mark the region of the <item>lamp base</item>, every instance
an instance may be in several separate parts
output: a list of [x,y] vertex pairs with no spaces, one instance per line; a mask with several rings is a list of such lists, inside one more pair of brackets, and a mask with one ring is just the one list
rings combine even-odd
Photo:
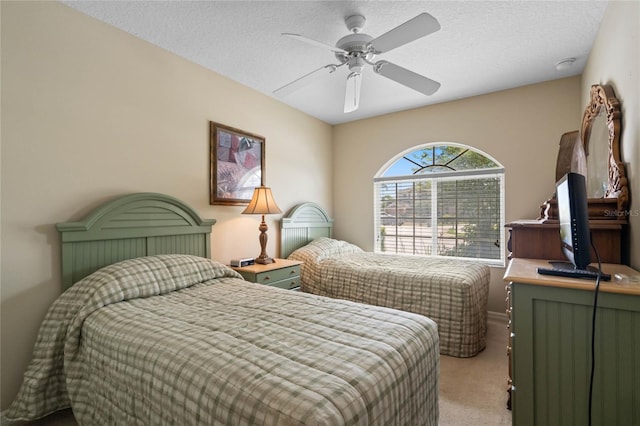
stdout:
[[268,264],[275,263],[275,261],[273,258],[267,257],[261,258],[263,257],[259,257],[255,259],[255,263],[260,264]]

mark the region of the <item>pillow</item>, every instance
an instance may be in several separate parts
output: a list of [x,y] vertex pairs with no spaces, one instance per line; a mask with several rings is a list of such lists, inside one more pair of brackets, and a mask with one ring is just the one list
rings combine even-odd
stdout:
[[327,258],[331,257],[340,256],[346,254],[363,252],[363,250],[355,245],[344,241],[323,237],[321,238],[317,238],[306,245],[296,250],[289,255],[289,259],[302,261],[306,263],[317,263]]

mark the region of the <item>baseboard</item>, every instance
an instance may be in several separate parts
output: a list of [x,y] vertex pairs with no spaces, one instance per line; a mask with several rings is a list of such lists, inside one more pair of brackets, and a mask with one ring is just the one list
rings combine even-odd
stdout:
[[506,313],[490,311],[488,311],[487,316],[488,319],[491,320],[502,322],[506,324],[508,323],[508,318],[506,314]]

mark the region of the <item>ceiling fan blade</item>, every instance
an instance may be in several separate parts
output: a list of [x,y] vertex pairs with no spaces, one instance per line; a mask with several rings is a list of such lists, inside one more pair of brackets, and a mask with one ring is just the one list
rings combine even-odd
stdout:
[[359,105],[360,93],[361,81],[362,77],[361,73],[351,72],[347,78],[346,85],[344,112],[347,113],[352,112],[358,109]]
[[330,64],[319,68],[273,91],[273,93],[284,96],[289,94],[307,85],[318,78],[324,75],[333,73],[337,69],[339,65]]
[[333,52],[338,53],[348,53],[342,49],[335,46],[332,46],[323,42],[301,35],[292,33],[282,33],[282,35],[290,37],[312,45],[326,49],[328,49]]
[[440,83],[418,74],[407,69],[383,60],[376,63],[373,68],[375,72],[410,88],[427,95],[432,95],[438,90],[441,85]]
[[422,13],[382,35],[372,40],[369,45],[376,54],[386,52],[393,49],[437,31],[441,28],[439,22],[431,15],[427,13]]

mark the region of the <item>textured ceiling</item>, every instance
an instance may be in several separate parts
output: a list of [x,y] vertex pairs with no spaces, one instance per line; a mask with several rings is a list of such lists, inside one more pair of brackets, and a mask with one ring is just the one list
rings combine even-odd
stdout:
[[[605,1],[266,1],[64,1],[67,5],[285,103],[329,123],[334,124],[580,74],[588,56],[607,5]],[[334,54],[327,49],[282,36],[283,32],[297,33],[330,45],[349,33],[343,19],[355,13],[365,15],[367,22],[362,32],[376,37],[423,12],[427,12],[437,18],[442,28],[437,32],[378,56],[375,60],[384,59],[440,82],[442,87],[432,96],[423,95],[375,73],[368,67],[364,69],[359,110],[343,114],[345,82],[348,71],[345,66],[286,96],[274,96],[274,90],[309,72],[336,61]],[[557,71],[556,62],[570,57],[576,58],[575,64],[567,70]]]

